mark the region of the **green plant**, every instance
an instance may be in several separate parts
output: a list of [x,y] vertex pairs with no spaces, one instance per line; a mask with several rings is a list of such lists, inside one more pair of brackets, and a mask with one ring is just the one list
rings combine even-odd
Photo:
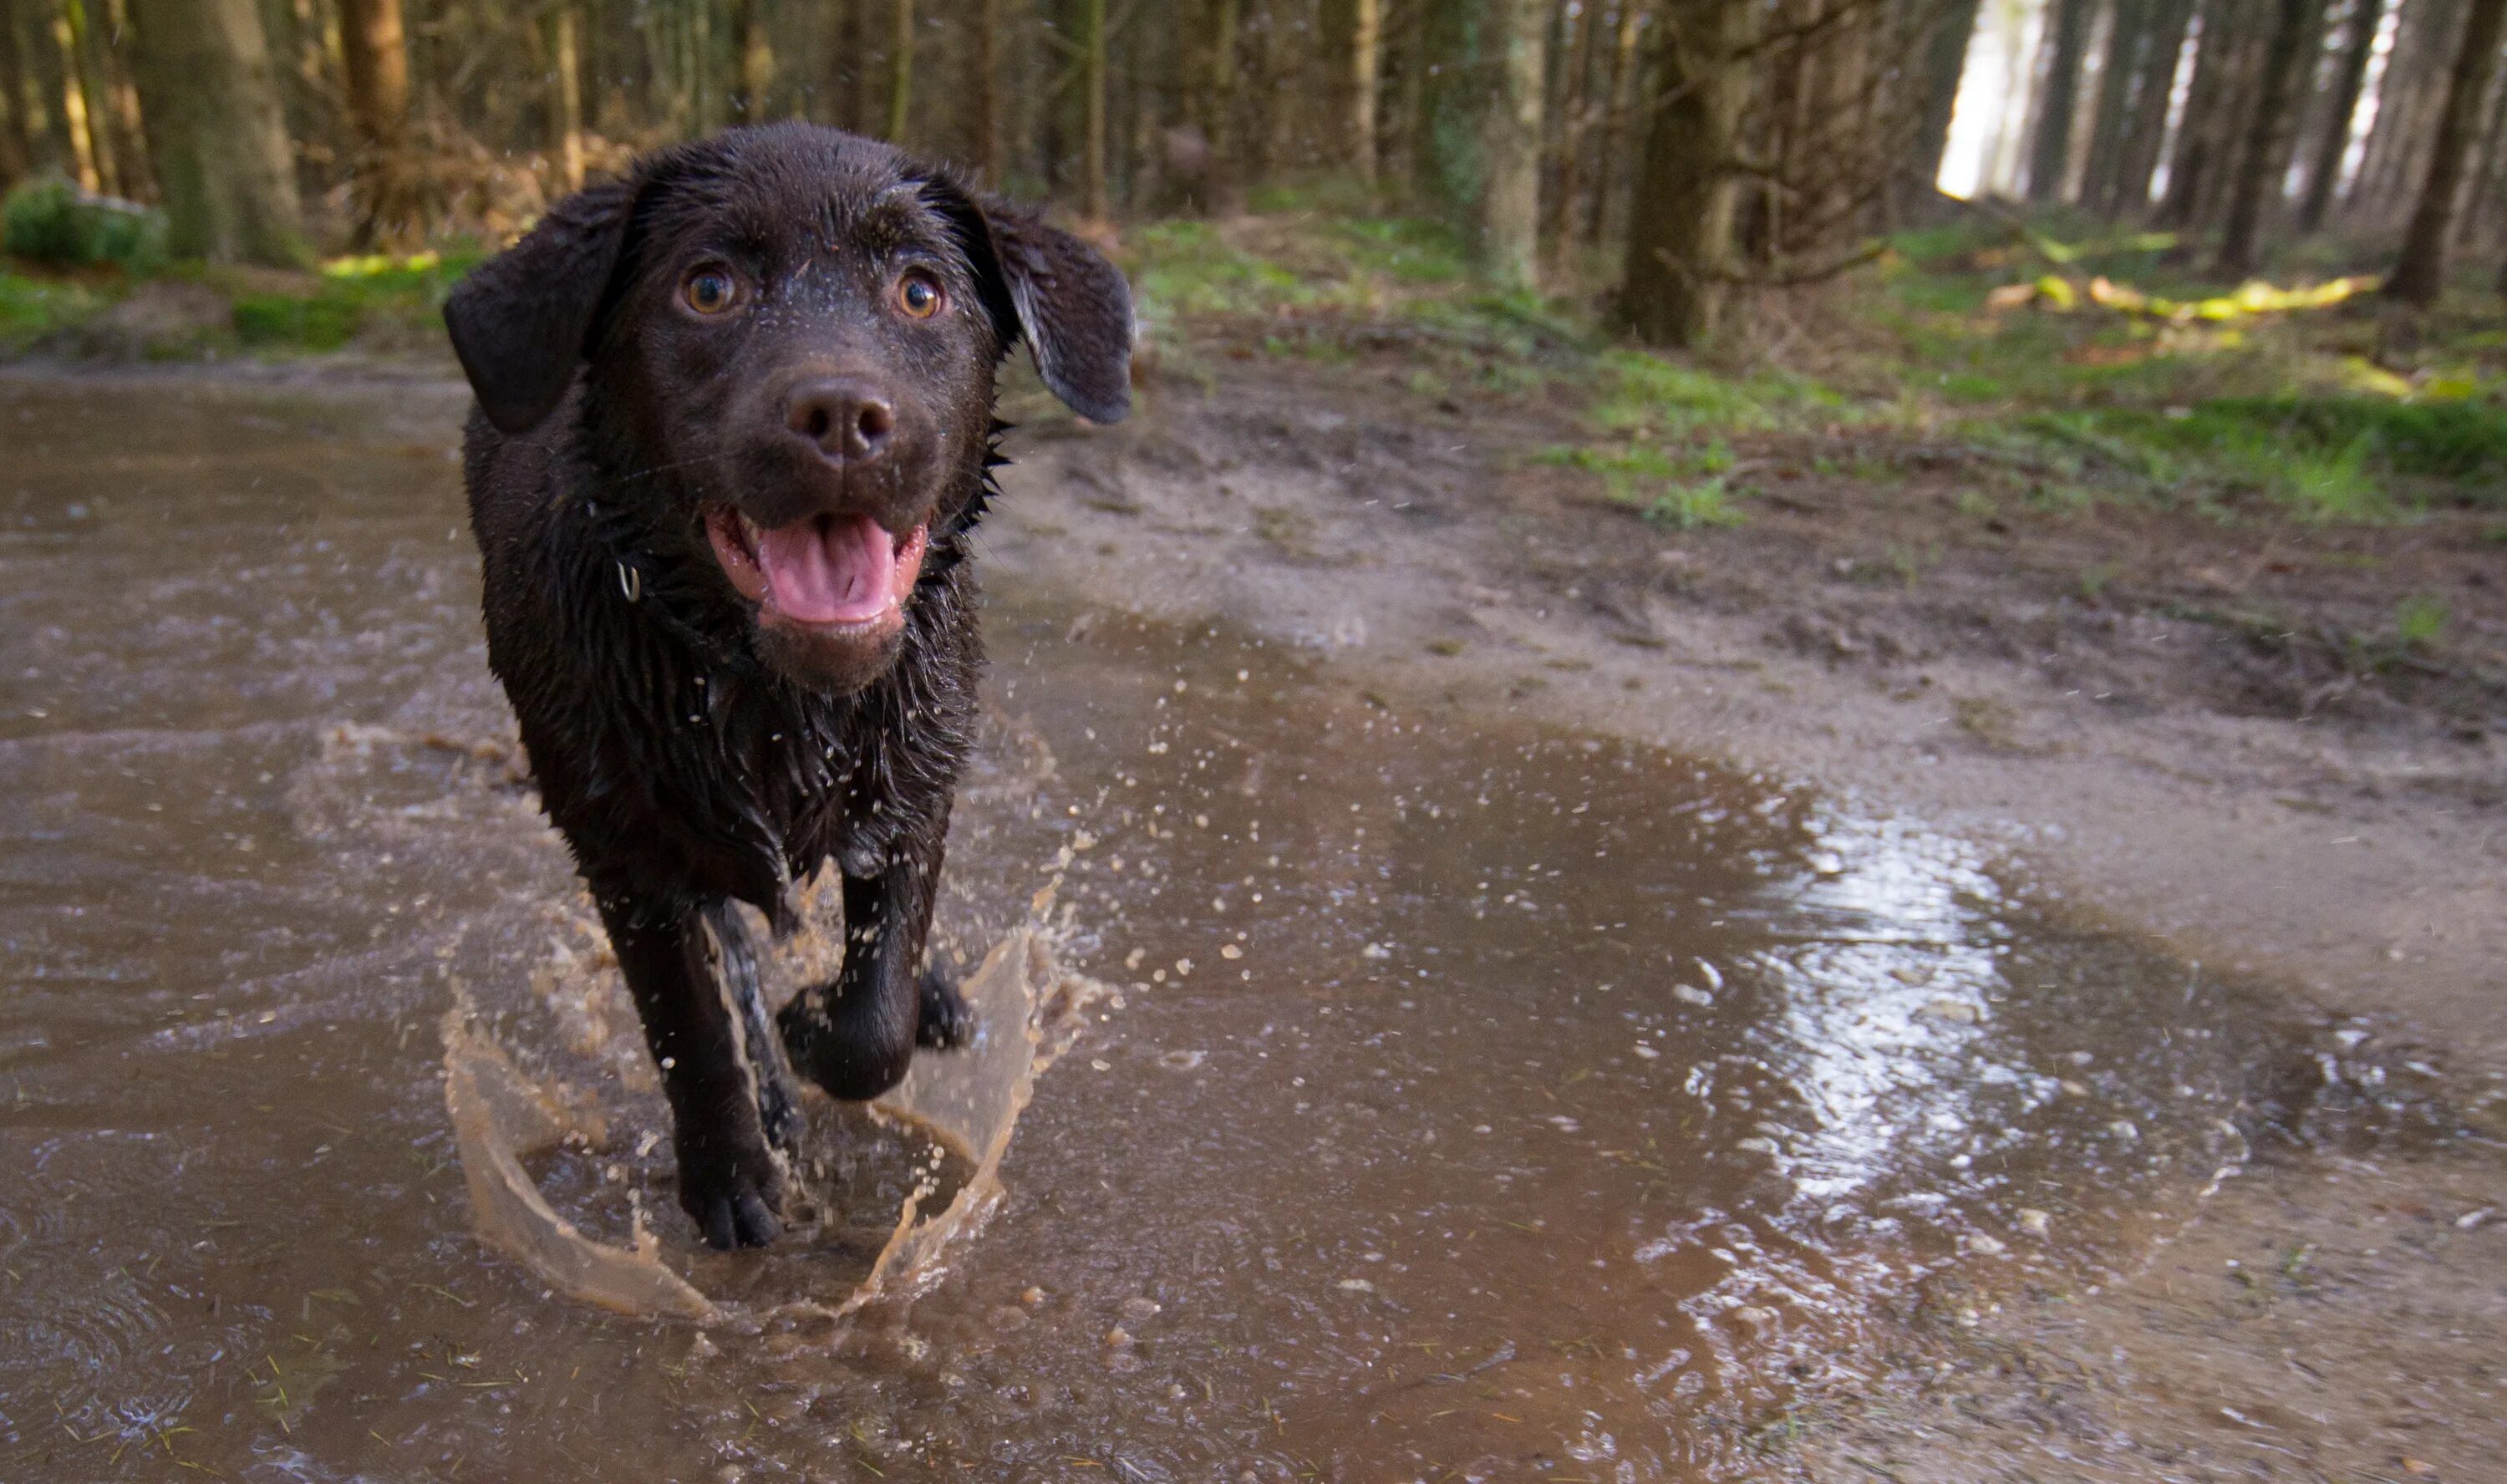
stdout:
[[2398,637],[2405,646],[2421,649],[2434,648],[2442,638],[2450,619],[2450,607],[2444,599],[2430,594],[2415,594],[2405,598],[2398,606],[2395,618],[2395,627]]
[[1642,512],[1649,524],[1684,530],[1739,525],[1744,517],[1729,504],[1730,490],[1725,478],[1717,476],[1693,482],[1668,484]]
[[162,212],[130,202],[88,194],[66,180],[54,176],[32,179],[12,190],[0,206],[0,249],[32,262],[68,266],[113,263],[135,274],[149,272],[165,261],[166,220]]

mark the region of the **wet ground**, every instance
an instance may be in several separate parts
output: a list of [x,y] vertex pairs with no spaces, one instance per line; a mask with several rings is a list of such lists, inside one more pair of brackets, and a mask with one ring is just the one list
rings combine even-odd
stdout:
[[[767,1257],[699,1255],[672,1200],[656,1096],[561,849],[536,815],[477,635],[475,572],[449,439],[460,405],[435,388],[339,394],[147,380],[0,382],[0,1476],[30,1481],[169,1477],[184,1464],[229,1478],[1704,1479],[1747,1473],[1798,1392],[1849,1386],[1893,1341],[1886,1316],[1945,1277],[1975,1293],[2105,1284],[2263,1142],[2412,1091],[2420,1072],[2346,1060],[2345,1037],[2260,991],[2070,923],[1962,842],[1787,785],[1516,718],[1457,727],[1319,680],[1305,658],[1224,628],[1162,626],[1061,593],[994,588],[992,729],[953,837],[943,947],[970,964],[1060,880],[1044,924],[1062,963],[1110,988],[1015,1129],[999,1209],[923,1286],[838,1321],[921,1151],[820,1104],[827,1218]],[[714,1326],[615,1316],[565,1300],[477,1240],[444,1105],[441,1018],[459,994],[527,1068],[600,1104],[608,1138],[533,1163],[557,1209],[612,1239],[647,1213],[671,1260],[726,1309]]]

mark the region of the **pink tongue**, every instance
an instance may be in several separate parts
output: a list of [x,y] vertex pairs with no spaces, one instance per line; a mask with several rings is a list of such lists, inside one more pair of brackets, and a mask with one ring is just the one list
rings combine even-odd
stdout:
[[804,623],[860,623],[879,617],[890,603],[895,553],[891,535],[866,515],[820,517],[760,533],[756,548],[759,565],[769,582],[768,603],[785,616]]

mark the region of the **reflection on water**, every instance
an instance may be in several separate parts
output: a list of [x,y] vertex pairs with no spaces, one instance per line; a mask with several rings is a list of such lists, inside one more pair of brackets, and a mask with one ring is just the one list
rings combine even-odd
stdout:
[[[1737,1473],[1798,1382],[1853,1371],[1870,1314],[1931,1273],[2084,1283],[2242,1156],[2245,1129],[2322,1080],[2312,1041],[2212,975],[2045,918],[1955,840],[1640,748],[1455,715],[1389,709],[1238,633],[1151,628],[1037,593],[996,594],[993,730],[954,835],[941,940],[971,959],[1061,877],[1050,927],[1068,962],[1112,987],[1016,1126],[993,1220],[944,1255],[925,1292],[833,1314],[927,1167],[927,1146],[820,1105],[812,1184],[826,1218],[764,1257],[701,1253],[672,1203],[660,1098],[562,851],[536,815],[477,642],[475,580],[448,442],[459,406],[436,391],[315,398],[170,381],[0,382],[13,457],[0,475],[0,1478],[160,1478],[190,1463],[230,1478],[1127,1478],[1643,1479]],[[459,989],[527,1073],[597,1104],[606,1129],[527,1162],[553,1208],[612,1243],[650,1220],[664,1260],[737,1313],[709,1329],[572,1304],[478,1241],[445,1109],[438,1024]],[[831,949],[804,940],[778,972],[784,994]],[[124,432],[144,401],[148,448]]]

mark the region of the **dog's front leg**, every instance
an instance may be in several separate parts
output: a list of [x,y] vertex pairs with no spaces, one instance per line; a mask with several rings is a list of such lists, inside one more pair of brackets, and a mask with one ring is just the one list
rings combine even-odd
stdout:
[[595,893],[641,1022],[649,1051],[660,1069],[672,1116],[680,1202],[715,1249],[766,1245],[780,1234],[784,1173],[768,1145],[733,1009],[717,975],[700,909],[691,904],[669,904],[627,893]]
[[886,1092],[904,1076],[916,1045],[959,1045],[970,1031],[969,1012],[945,975],[916,972],[926,947],[942,857],[941,829],[933,828],[927,841],[901,845],[877,876],[842,878],[845,956],[834,985],[807,991],[784,1009],[781,1022],[783,1040],[797,1069],[837,1099],[865,1101]]

